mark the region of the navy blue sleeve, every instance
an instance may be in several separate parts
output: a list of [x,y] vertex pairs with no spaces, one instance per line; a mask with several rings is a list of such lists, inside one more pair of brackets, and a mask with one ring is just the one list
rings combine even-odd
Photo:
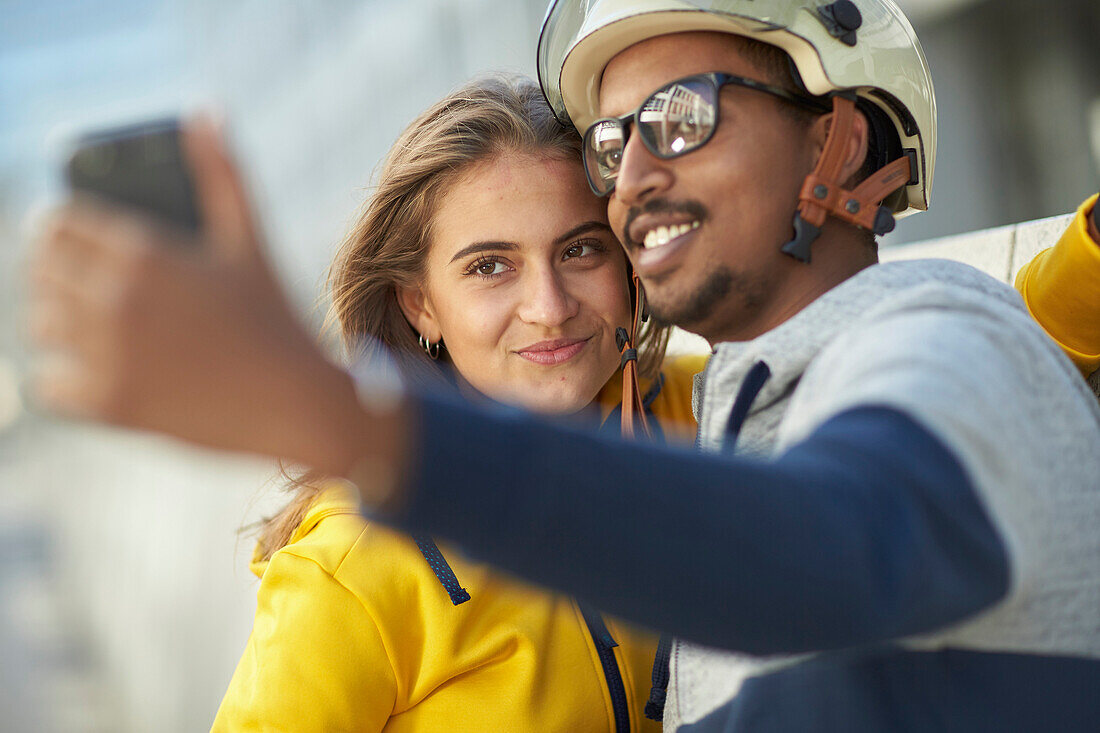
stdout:
[[695,453],[666,446],[639,444],[544,422],[512,409],[480,409],[450,396],[419,397],[417,458],[402,511],[383,520],[410,531],[424,531],[457,542],[470,554],[542,585],[572,594],[618,616],[698,643],[759,654],[840,648],[930,630],[964,618],[992,604],[1007,592],[1009,573],[1006,552],[958,461],[936,437],[903,413],[888,408],[862,407],[836,416],[773,462]]

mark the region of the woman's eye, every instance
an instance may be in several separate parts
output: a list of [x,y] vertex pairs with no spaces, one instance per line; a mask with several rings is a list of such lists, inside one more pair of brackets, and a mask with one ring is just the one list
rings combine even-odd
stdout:
[[569,246],[565,251],[563,257],[565,259],[578,258],[591,255],[605,250],[605,248],[597,242],[585,242],[583,243],[576,243]]
[[501,275],[507,271],[508,267],[505,263],[498,260],[490,259],[482,259],[474,262],[467,270],[465,274],[470,275],[475,275],[483,277],[493,277]]

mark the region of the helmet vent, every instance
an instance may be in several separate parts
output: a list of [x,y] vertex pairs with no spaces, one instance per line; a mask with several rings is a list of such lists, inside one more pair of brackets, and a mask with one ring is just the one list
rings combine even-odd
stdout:
[[831,35],[847,45],[855,47],[857,41],[857,30],[862,27],[863,21],[862,14],[856,5],[850,0],[839,0],[818,9],[818,17]]

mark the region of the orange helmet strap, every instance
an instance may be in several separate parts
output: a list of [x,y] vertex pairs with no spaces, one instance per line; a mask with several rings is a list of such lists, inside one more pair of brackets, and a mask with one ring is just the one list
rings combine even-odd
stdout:
[[621,428],[623,437],[635,438],[636,426],[640,426],[647,439],[652,437],[641,396],[637,368],[637,351],[635,347],[643,318],[643,290],[638,276],[632,272],[632,279],[634,286],[633,316],[630,335],[621,327],[616,329],[616,338],[621,358],[620,367],[623,372],[623,396],[621,406]]
[[854,96],[839,94],[833,97],[833,118],[822,153],[814,170],[804,181],[794,222],[795,237],[781,248],[783,252],[804,263],[809,263],[811,246],[820,234],[828,216],[881,235],[893,231],[895,224],[893,212],[880,203],[890,194],[913,180],[913,159],[907,155],[897,159],[877,171],[853,190],[846,190],[839,179],[845,160],[845,145],[855,121],[856,107]]

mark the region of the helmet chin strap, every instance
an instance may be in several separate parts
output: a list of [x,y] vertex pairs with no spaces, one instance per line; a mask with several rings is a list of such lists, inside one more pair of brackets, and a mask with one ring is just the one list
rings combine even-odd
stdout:
[[893,230],[895,223],[892,211],[880,203],[889,195],[915,178],[910,156],[903,156],[880,169],[851,191],[844,189],[840,176],[845,163],[847,142],[855,122],[856,111],[855,96],[848,94],[833,95],[833,117],[824,148],[813,172],[807,176],[800,193],[798,208],[794,218],[795,237],[781,248],[783,252],[804,263],[810,263],[811,246],[820,234],[828,215],[881,236]]
[[653,437],[646,417],[641,395],[637,369],[637,351],[635,346],[642,323],[647,317],[644,311],[644,292],[637,274],[632,271],[631,275],[634,288],[633,320],[629,336],[623,327],[616,328],[616,338],[621,357],[620,366],[623,372],[623,396],[621,406],[621,429],[623,437],[630,439],[635,437],[637,426],[648,439]]

